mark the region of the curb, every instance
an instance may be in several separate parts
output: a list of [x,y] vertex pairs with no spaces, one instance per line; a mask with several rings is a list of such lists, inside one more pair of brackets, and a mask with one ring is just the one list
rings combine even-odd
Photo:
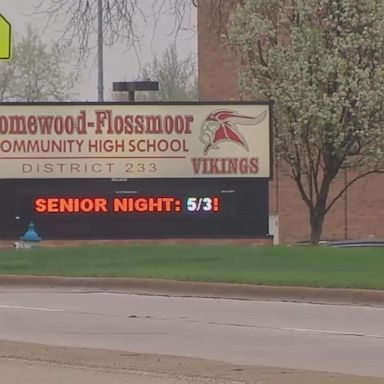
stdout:
[[360,305],[384,307],[384,291],[380,290],[350,289],[314,288],[306,287],[266,286],[204,282],[179,281],[158,279],[123,278],[64,277],[42,276],[0,275],[0,287],[25,287],[48,288],[73,288],[106,291],[124,292],[134,294],[191,297],[271,301],[281,301],[349,305]]

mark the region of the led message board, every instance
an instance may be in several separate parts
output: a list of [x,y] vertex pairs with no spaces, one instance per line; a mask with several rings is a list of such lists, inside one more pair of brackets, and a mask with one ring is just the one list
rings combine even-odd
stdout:
[[0,226],[0,237],[17,239],[26,229],[32,220],[43,239],[80,238],[95,238],[99,239],[118,238],[150,238],[181,237],[185,238],[240,237],[265,237],[268,233],[268,179],[249,179],[188,179],[128,179],[116,181],[109,179],[18,179],[0,180],[0,203],[1,207]]
[[0,104],[0,179],[69,178],[270,178],[271,172],[270,103],[239,103],[139,104],[100,104],[96,103],[74,104],[12,104]]

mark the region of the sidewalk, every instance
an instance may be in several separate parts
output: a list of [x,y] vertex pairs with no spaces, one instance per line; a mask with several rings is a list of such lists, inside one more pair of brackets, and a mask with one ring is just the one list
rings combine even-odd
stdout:
[[352,376],[342,374],[289,369],[285,368],[261,367],[233,364],[210,360],[173,356],[124,352],[99,349],[73,348],[7,341],[0,341],[0,367],[2,382],[9,384],[18,384],[22,383],[39,384],[43,383],[58,384],[66,383],[77,384],[179,384],[315,384],[378,384],[383,382],[382,378]]

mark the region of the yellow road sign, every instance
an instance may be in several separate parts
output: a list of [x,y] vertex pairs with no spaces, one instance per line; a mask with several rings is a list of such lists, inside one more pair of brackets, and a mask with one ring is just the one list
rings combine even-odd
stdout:
[[3,15],[0,14],[0,60],[9,60],[11,57],[11,53],[12,49],[11,44],[11,24],[5,19]]

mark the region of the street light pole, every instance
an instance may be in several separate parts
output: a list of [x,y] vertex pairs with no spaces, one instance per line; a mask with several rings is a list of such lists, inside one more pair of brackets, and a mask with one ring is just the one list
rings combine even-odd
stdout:
[[103,75],[103,0],[98,0],[98,56],[98,101],[103,103],[104,99]]

